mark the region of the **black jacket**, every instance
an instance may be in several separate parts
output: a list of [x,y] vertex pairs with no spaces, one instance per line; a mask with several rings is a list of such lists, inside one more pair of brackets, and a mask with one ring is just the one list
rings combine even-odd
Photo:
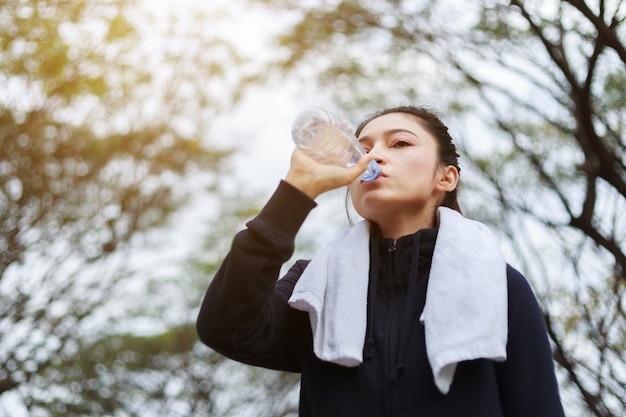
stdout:
[[[285,182],[281,182],[277,190],[258,216],[249,222],[247,228],[236,235],[231,250],[207,291],[197,322],[198,334],[204,343],[231,358],[252,365],[301,373],[300,417],[394,417],[398,416],[451,417],[556,417],[563,416],[546,329],[538,304],[525,278],[511,266],[507,269],[509,330],[506,362],[499,363],[488,360],[474,360],[459,364],[449,394],[443,395],[436,388],[425,350],[424,329],[419,318],[424,305],[430,264],[437,233],[437,229],[426,229],[394,241],[387,239],[371,238],[370,250],[378,253],[370,275],[367,331],[363,363],[354,369],[320,361],[313,353],[309,316],[288,306],[287,301],[308,261],[297,261],[282,279],[277,281],[281,267],[292,255],[295,235],[315,202]],[[411,259],[417,259],[417,278],[410,277]]]

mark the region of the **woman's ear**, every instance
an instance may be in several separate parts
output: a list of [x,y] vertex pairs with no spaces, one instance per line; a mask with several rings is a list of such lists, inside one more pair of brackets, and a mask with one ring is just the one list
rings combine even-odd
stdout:
[[437,190],[447,192],[453,191],[457,187],[459,178],[459,173],[457,168],[452,165],[448,165],[440,168],[440,173],[436,187]]

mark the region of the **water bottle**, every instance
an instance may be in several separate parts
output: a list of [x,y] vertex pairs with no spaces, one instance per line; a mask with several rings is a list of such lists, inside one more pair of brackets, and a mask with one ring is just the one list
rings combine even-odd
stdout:
[[[330,112],[319,107],[302,112],[294,121],[292,127],[292,138],[297,147],[314,160],[322,164],[349,167],[355,164],[365,153],[347,122]],[[364,181],[372,181],[380,175],[380,168],[376,161],[371,160],[365,172],[359,177]]]

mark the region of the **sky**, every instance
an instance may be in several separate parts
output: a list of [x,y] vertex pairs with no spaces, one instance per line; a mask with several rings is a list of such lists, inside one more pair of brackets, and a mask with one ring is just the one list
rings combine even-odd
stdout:
[[[235,143],[242,150],[235,156],[233,167],[236,179],[252,190],[268,191],[275,187],[277,181],[286,174],[289,164],[289,159],[293,146],[290,135],[291,123],[298,113],[307,108],[320,105],[315,97],[301,97],[298,84],[282,82],[254,89],[247,94],[241,104],[233,111],[219,117],[213,127],[211,140],[223,141],[227,144]],[[198,1],[192,0],[162,0],[158,2],[144,0],[151,11],[157,16],[157,20],[165,21],[172,18],[185,19],[187,14],[191,22],[192,17],[204,12],[209,13],[206,24],[216,34],[236,46],[242,55],[257,62],[264,62],[270,59],[275,52],[275,48],[271,46],[272,36],[280,31],[281,21],[275,14],[254,10],[249,7],[244,8],[239,1],[227,0]],[[226,70],[239,71],[239,67]]]
[[[243,101],[229,113],[220,115],[212,124],[208,139],[212,143],[229,146],[233,144],[239,148],[227,165],[232,169],[231,176],[222,184],[227,190],[257,197],[262,202],[268,199],[288,170],[291,152],[295,149],[291,137],[291,124],[299,113],[309,108],[331,106],[314,94],[302,94],[302,86],[293,81],[281,80],[272,84],[254,88],[245,95]],[[270,59],[273,48],[270,44],[271,38],[278,30],[279,22],[275,16],[249,10],[243,10],[238,1],[220,0],[203,1],[185,0],[162,0],[158,3],[144,0],[158,22],[164,25],[169,19],[188,20],[202,12],[214,13],[221,11],[218,19],[207,21],[207,26],[235,44],[244,55],[260,62]],[[148,268],[166,276],[179,268],[182,263],[202,247],[203,240],[215,220],[216,206],[210,196],[200,190],[193,193],[191,204],[174,214],[166,233],[155,233],[151,238],[153,245],[137,252],[136,269]],[[347,224],[343,193],[339,191],[317,198],[318,206],[309,216],[298,236],[307,241],[311,235],[321,244],[333,237],[339,228]],[[339,219],[336,227],[319,227],[328,223],[328,219]]]

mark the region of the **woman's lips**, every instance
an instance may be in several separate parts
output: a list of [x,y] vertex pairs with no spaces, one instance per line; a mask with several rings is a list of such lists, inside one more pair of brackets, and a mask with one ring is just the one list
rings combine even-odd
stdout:
[[381,172],[378,177],[370,181],[365,181],[361,180],[361,183],[374,183],[378,181],[382,178],[386,178],[388,176],[382,172]]

